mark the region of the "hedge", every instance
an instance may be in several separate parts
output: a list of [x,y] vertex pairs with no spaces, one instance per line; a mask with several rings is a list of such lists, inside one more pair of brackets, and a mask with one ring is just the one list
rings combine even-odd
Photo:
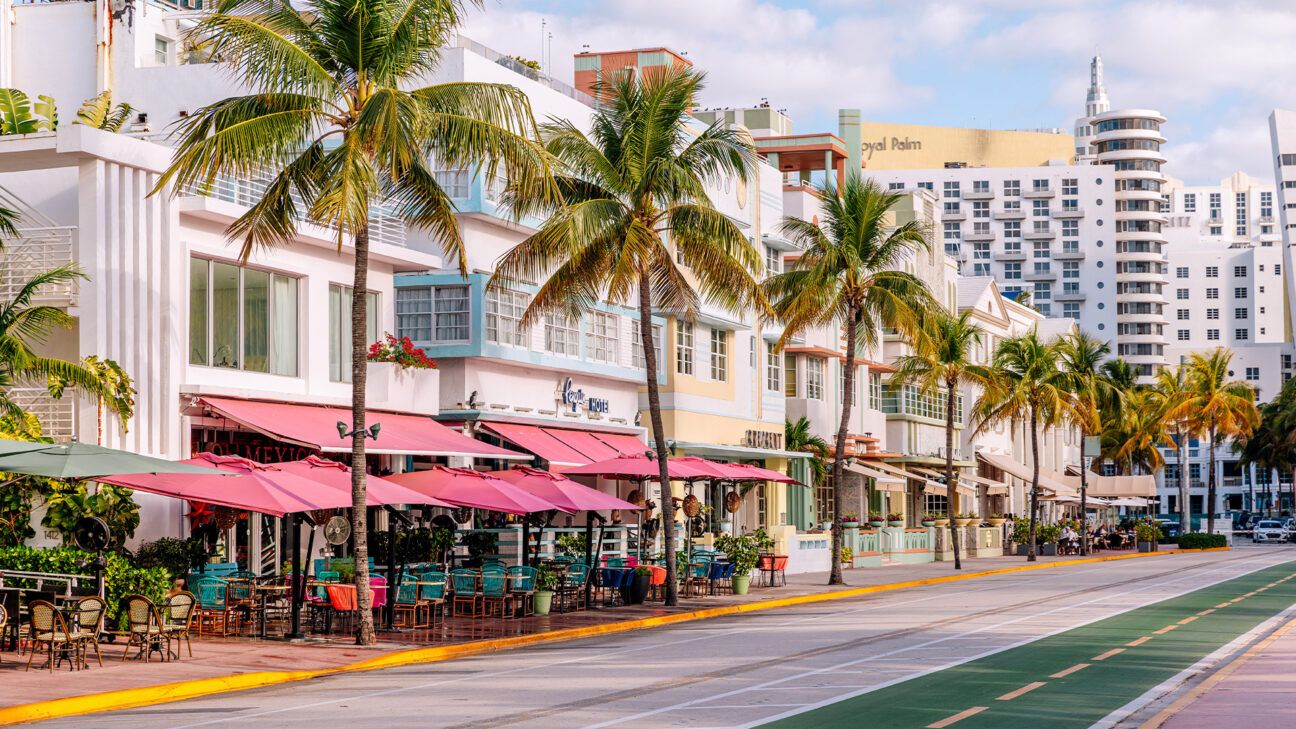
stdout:
[[[128,595],[142,594],[156,601],[162,601],[171,583],[168,571],[162,567],[144,568],[136,567],[126,556],[111,553],[106,554],[105,593],[107,605],[106,627],[121,626],[126,616],[120,610],[120,601]],[[37,549],[25,546],[0,548],[0,571],[9,570],[82,575],[92,575],[92,568],[81,566],[94,558],[93,554],[70,548]],[[21,580],[6,580],[12,586],[24,587]]]
[[1181,534],[1178,538],[1178,547],[1181,549],[1199,549],[1218,548],[1227,546],[1227,540],[1225,536],[1220,534],[1198,533]]

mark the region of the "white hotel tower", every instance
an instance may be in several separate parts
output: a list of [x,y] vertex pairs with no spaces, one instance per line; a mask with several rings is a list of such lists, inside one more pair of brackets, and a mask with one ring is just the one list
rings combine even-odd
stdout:
[[1157,111],[1142,109],[1110,111],[1102,79],[1102,60],[1096,56],[1091,63],[1091,85],[1087,96],[1086,119],[1077,125],[1077,152],[1084,143],[1094,163],[1111,167],[1115,178],[1114,236],[1116,276],[1116,353],[1130,363],[1145,382],[1165,363],[1165,331],[1166,239],[1162,230],[1167,221],[1161,210],[1163,178],[1161,167],[1165,160],[1159,149],[1164,140],[1159,127],[1165,120]]

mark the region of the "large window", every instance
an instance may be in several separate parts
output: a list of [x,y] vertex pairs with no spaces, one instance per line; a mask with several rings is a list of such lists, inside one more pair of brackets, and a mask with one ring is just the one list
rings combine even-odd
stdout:
[[[352,382],[352,377],[352,291],[352,287],[335,284],[329,285],[329,364],[330,380],[334,382]],[[379,312],[379,301],[377,293],[369,292],[367,296],[365,342],[372,343],[377,341],[379,336],[377,323]]]
[[795,355],[788,354],[784,356],[784,388],[785,396],[789,398],[796,398],[798,393],[797,360]]
[[527,293],[505,289],[489,288],[486,297],[486,316],[485,325],[487,341],[514,346],[524,347],[528,346],[526,331],[521,326],[522,316],[529,302],[529,297]]
[[683,321],[677,321],[676,368],[677,373],[689,375],[694,374],[694,331],[693,324]]
[[715,381],[727,381],[728,355],[728,341],[727,332],[721,329],[710,329],[710,378]]
[[195,364],[295,376],[298,368],[298,282],[296,278],[261,270],[196,258],[192,258],[190,274],[190,363]]
[[823,400],[824,365],[824,360],[814,357],[806,357],[806,370],[805,397],[809,399]]
[[398,288],[396,294],[396,319],[398,335],[408,337],[415,342],[426,343],[467,342],[470,338],[469,315],[469,294],[467,285]]
[[613,314],[601,312],[592,312],[587,321],[587,355],[591,360],[610,363],[616,363],[618,359],[618,341],[619,317]]
[[578,320],[559,314],[548,314],[545,318],[545,349],[550,353],[567,356],[579,357],[579,343]]
[[781,385],[782,365],[781,360],[772,343],[766,342],[764,345],[766,349],[766,390],[777,392],[781,389]]
[[[644,353],[640,323],[635,321],[632,327],[632,363],[635,368],[646,369],[646,362]],[[655,356],[655,361],[659,368],[661,365],[662,337],[662,328],[658,325],[652,325],[652,334]]]

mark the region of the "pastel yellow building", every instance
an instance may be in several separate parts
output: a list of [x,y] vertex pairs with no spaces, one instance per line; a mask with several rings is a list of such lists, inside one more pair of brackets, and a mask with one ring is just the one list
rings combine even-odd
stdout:
[[841,109],[839,113],[839,136],[845,141],[849,157],[847,168],[875,170],[941,168],[948,166],[993,167],[1018,167],[1042,165],[1052,162],[1070,163],[1074,155],[1074,138],[1069,132],[994,130],[863,121],[857,109]]

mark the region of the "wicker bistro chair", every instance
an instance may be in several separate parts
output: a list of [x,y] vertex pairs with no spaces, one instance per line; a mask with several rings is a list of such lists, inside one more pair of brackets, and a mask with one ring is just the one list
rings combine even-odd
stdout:
[[513,616],[513,606],[514,596],[508,591],[508,578],[506,572],[501,570],[487,570],[482,573],[482,587],[481,598],[483,614],[488,617],[493,616],[495,612],[494,607],[498,605],[499,617],[504,618],[509,618]]
[[171,641],[175,641],[176,645],[175,653],[178,657],[181,640],[188,650],[188,656],[192,658],[191,634],[193,621],[196,613],[196,598],[193,593],[185,591],[172,596],[168,601],[165,610],[162,615],[162,631],[169,645]]
[[477,591],[478,572],[467,569],[455,569],[450,574],[453,593],[451,608],[451,616],[457,616],[461,614],[460,610],[461,606],[468,606],[468,616],[475,618],[481,615],[482,601],[481,603],[482,594]]
[[523,618],[534,613],[534,604],[533,597],[536,585],[537,570],[533,567],[525,566],[516,566],[508,569],[509,583],[508,587],[509,591],[519,602],[519,613]]
[[163,622],[157,608],[151,600],[141,595],[131,595],[126,598],[128,625],[128,640],[122,654],[122,660],[125,661],[132,645],[138,645],[146,663],[154,650],[161,646],[163,661],[168,659],[169,646],[162,628]]
[[198,610],[197,617],[199,634],[208,633],[214,635],[226,636],[238,632],[239,616],[239,607],[229,601],[229,587],[227,581],[217,578],[205,578],[198,581]]
[[447,573],[438,571],[424,572],[418,576],[418,599],[428,606],[429,627],[434,627],[438,612],[444,617],[445,613]]
[[424,628],[430,626],[430,605],[419,598],[417,584],[411,580],[401,582],[397,591],[396,600],[392,603],[394,624],[398,627],[405,628]]
[[75,608],[77,617],[77,628],[72,634],[81,641],[83,651],[88,657],[88,649],[93,647],[99,666],[103,666],[102,656],[99,647],[99,636],[102,632],[106,613],[106,604],[103,599],[96,596],[89,596],[78,601]]
[[29,658],[26,670],[29,671],[34,658],[43,645],[48,658],[48,664],[51,674],[60,655],[68,655],[70,668],[77,667],[80,655],[80,640],[69,631],[63,616],[52,603],[42,600],[35,600],[28,604],[29,622],[29,639],[30,643]]

